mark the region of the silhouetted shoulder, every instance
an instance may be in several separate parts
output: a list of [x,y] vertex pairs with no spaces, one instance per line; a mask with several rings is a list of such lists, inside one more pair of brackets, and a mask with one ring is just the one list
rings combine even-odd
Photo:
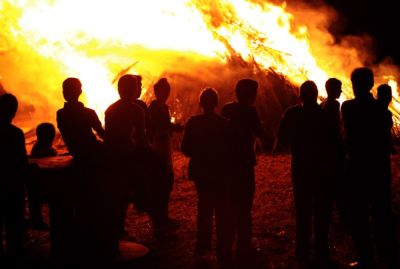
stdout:
[[[128,101],[125,101],[121,99],[109,106],[105,113],[105,142],[115,150],[126,149],[134,145],[146,145],[146,140],[144,142],[145,118],[143,109],[139,106]],[[135,130],[135,141],[132,140],[132,131]]]
[[298,113],[302,110],[302,106],[300,105],[296,105],[289,107],[284,114],[285,117],[294,115]]
[[354,100],[347,100],[343,102],[341,107],[342,113],[347,112],[347,110],[353,106],[354,104]]
[[199,116],[201,115],[194,115],[196,116],[191,116],[187,122],[185,126],[186,129],[190,128],[194,125],[199,121],[200,117]]
[[150,114],[153,114],[158,112],[159,111],[163,108],[167,107],[169,107],[165,104],[160,103],[158,100],[153,100],[150,104],[148,108],[150,112]]
[[105,113],[106,115],[113,112],[116,108],[117,110],[117,108],[121,102],[119,99],[118,101],[117,101],[113,103],[106,109]]
[[338,111],[340,109],[340,105],[339,101],[335,100],[331,100],[327,99],[321,103],[321,106],[324,110],[329,111]]
[[64,112],[64,108],[60,108],[62,109],[57,110],[56,114],[57,118],[57,120],[60,116],[61,115],[64,113],[63,110]]
[[[8,137],[13,139],[12,140],[16,142],[14,143],[23,144],[25,147],[25,139],[23,131],[19,128],[11,124],[7,131],[8,133]],[[6,143],[11,141],[4,141]]]
[[144,110],[147,110],[148,109],[147,104],[143,101],[139,99],[138,99],[133,102]]
[[124,114],[127,113],[131,112],[140,114],[144,114],[144,112],[142,108],[138,105],[133,103],[128,103],[121,100],[119,100],[114,103],[110,105],[107,109],[105,113],[107,114],[111,113],[115,110],[118,110],[123,108],[125,112]]
[[157,104],[158,103],[157,100],[154,100],[150,102],[149,109],[152,108],[154,108]]
[[1,126],[0,137],[0,166],[7,169],[11,169],[17,165],[23,165],[27,162],[25,144],[25,139],[23,131],[19,128],[11,124],[7,126]]
[[88,108],[85,107],[84,109],[88,115],[92,118],[98,119],[97,113],[92,109]]
[[201,115],[197,115],[190,117],[187,123],[187,125],[201,124],[203,122],[212,120],[213,122],[222,124],[221,127],[223,127],[228,124],[229,124],[229,120],[228,119],[217,114],[213,114],[212,117],[205,115],[199,114]]
[[230,115],[236,108],[238,104],[237,102],[228,102],[230,103],[225,104],[222,109],[221,115],[225,117],[229,117],[227,116]]

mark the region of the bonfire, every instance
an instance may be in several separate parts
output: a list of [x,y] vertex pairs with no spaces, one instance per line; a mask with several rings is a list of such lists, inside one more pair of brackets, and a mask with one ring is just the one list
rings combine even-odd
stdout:
[[[289,106],[297,102],[297,86],[307,79],[315,80],[319,88],[321,99],[325,97],[324,82],[330,77],[335,77],[343,81],[342,101],[353,97],[349,79],[352,70],[369,62],[372,52],[367,50],[371,41],[368,37],[347,37],[337,40],[329,33],[328,28],[336,16],[335,11],[327,6],[311,7],[300,3],[289,5],[256,0],[152,0],[136,2],[128,0],[90,1],[68,0],[2,0],[0,6],[0,92],[8,91],[15,94],[22,103],[16,122],[27,132],[43,121],[55,122],[55,111],[62,106],[61,82],[71,75],[80,78],[83,83],[84,101],[87,106],[95,109],[102,120],[106,108],[118,98],[115,81],[122,75],[127,73],[140,74],[143,78],[143,99],[149,102],[152,98],[152,85],[161,77],[167,77],[172,84],[171,113],[175,121],[183,123],[198,110],[198,95],[202,88],[209,86],[216,88],[221,96],[221,103],[234,99],[233,89],[237,80],[244,77],[252,77],[261,83],[257,105],[266,129],[265,144],[272,149],[278,121],[283,111]],[[399,69],[388,59],[372,67],[376,76],[376,85],[387,83],[392,86],[394,99],[391,108],[394,116],[395,130],[398,134],[400,119],[400,100],[398,90]]]

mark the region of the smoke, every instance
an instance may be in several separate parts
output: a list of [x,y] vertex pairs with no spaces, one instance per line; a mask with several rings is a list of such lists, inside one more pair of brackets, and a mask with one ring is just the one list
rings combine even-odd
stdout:
[[[400,76],[399,68],[389,56],[381,60],[378,58],[377,41],[366,33],[359,35],[335,35],[332,33],[337,33],[344,32],[344,28],[349,27],[349,22],[345,15],[341,14],[322,0],[306,1],[299,1],[293,0],[285,1],[275,0],[277,4],[287,3],[287,10],[294,15],[293,26],[306,25],[308,30],[311,49],[319,65],[325,70],[329,70],[332,75],[346,75],[339,78],[348,84],[350,75],[353,69],[362,66],[367,66],[373,69],[375,74],[376,85],[387,82],[388,74],[398,80]],[[357,5],[353,4],[354,9],[359,8],[363,5]],[[384,5],[379,4],[381,10]],[[258,3],[263,1],[254,0]],[[372,17],[367,20],[374,20]],[[385,28],[380,31],[387,31]]]

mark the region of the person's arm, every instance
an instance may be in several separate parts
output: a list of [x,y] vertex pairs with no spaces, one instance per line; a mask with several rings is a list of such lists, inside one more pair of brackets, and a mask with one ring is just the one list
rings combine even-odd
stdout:
[[22,170],[23,171],[27,168],[28,162],[27,154],[25,146],[25,138],[23,132],[20,130],[19,130],[16,142],[16,147],[15,152],[16,154],[17,168]]
[[145,116],[143,111],[142,109],[138,109],[136,113],[136,123],[134,131],[133,129],[134,133],[132,135],[134,140],[136,143],[136,145],[144,147],[149,147],[149,143],[146,136]]
[[70,136],[69,131],[72,128],[68,128],[65,123],[65,120],[62,115],[63,115],[60,110],[59,112],[58,110],[56,119],[57,123],[57,127],[59,130],[65,145],[67,147],[69,154],[73,155],[74,156],[75,155],[75,151],[73,147],[73,144],[69,139]]
[[341,118],[344,125],[345,130],[347,126],[346,125],[348,121],[348,102],[346,101],[342,104],[341,109]]
[[190,118],[189,120],[185,127],[184,132],[184,133],[181,145],[181,150],[183,154],[187,157],[191,157],[193,152],[193,137],[192,132],[193,134],[192,127],[192,122]]
[[92,127],[100,138],[104,140],[105,136],[105,132],[99,119],[95,111],[92,110],[91,115],[91,123]]

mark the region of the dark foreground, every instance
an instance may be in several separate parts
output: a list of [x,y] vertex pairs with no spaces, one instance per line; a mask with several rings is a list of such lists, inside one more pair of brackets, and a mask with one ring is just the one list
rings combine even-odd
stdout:
[[[256,170],[257,185],[255,203],[253,210],[253,239],[254,247],[260,251],[260,259],[249,265],[245,268],[281,269],[294,268],[294,261],[293,256],[295,235],[294,216],[290,179],[290,155],[279,154],[281,155],[259,155]],[[138,213],[132,206],[129,210],[126,225],[129,234],[127,240],[145,245],[151,249],[150,254],[134,263],[123,264],[123,268],[183,268],[195,268],[195,264],[192,258],[195,241],[196,203],[196,193],[192,182],[187,179],[187,159],[179,153],[174,153],[175,185],[170,205],[170,215],[180,222],[180,227],[175,233],[171,233],[165,241],[161,242],[153,240],[151,224],[146,214]],[[347,265],[353,261],[353,253],[350,239],[338,222],[336,214],[334,214],[331,232],[331,251],[333,258],[340,262],[340,268],[347,268]],[[35,231],[28,229],[26,233],[26,246],[31,257],[29,263],[23,267],[33,268],[32,266],[48,267],[46,256],[42,251],[37,251],[50,242],[48,232]],[[400,238],[400,155],[394,155],[392,159],[393,187],[393,205],[397,230],[397,237]],[[216,268],[215,260],[211,256],[207,268]]]

